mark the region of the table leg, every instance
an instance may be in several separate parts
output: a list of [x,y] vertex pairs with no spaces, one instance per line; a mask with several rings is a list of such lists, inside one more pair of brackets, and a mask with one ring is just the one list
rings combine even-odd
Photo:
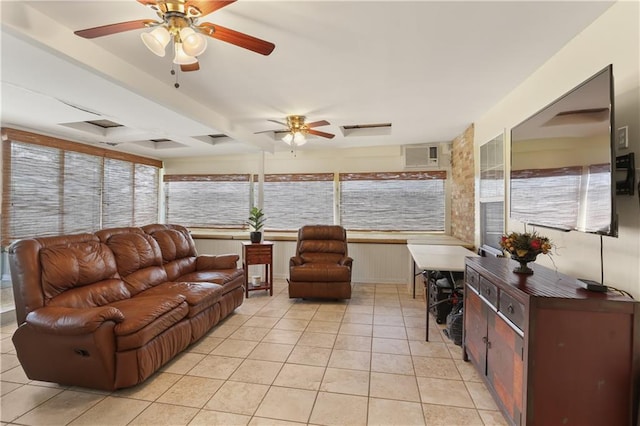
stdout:
[[243,261],[243,266],[245,278],[245,298],[248,298],[249,296],[249,289],[248,291],[249,285],[248,270],[248,266],[245,261],[244,263]]
[[414,260],[412,258],[412,279],[413,295],[413,299],[415,299],[416,295],[416,286],[415,282],[416,274],[416,264]]
[[429,320],[430,314],[429,310],[430,296],[430,285],[428,277],[428,272],[427,275],[427,280],[425,288],[425,292],[426,320],[426,328],[425,341],[429,341]]

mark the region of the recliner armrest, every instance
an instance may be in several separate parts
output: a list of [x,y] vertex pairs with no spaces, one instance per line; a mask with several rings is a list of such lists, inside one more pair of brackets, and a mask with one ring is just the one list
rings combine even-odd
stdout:
[[239,260],[239,256],[235,254],[224,254],[220,255],[199,255],[196,259],[196,270],[210,270],[229,269],[233,269],[237,268],[237,261]]
[[299,266],[303,264],[304,262],[304,260],[299,256],[295,256],[290,258],[289,266]]
[[352,266],[353,259],[352,258],[347,256],[347,257],[342,258],[339,263],[339,264],[343,266],[348,266],[350,269]]
[[118,323],[124,321],[124,316],[122,312],[115,307],[103,306],[104,307],[88,308],[46,307],[30,312],[26,318],[26,324],[41,332],[49,334],[70,335],[75,335],[88,334],[94,331],[104,323],[108,321],[112,321]]

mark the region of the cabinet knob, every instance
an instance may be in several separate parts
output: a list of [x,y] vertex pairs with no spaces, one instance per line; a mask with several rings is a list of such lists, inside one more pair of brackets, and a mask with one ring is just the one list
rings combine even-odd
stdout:
[[514,308],[512,304],[509,304],[507,308],[507,311],[511,314],[515,313],[514,312]]
[[486,294],[489,295],[491,294],[491,290],[490,288],[486,288],[485,291]]

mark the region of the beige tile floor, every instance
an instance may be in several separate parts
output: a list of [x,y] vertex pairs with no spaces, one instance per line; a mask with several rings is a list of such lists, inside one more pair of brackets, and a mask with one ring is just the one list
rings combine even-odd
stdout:
[[1,328],[1,424],[41,425],[354,425],[505,425],[505,421],[485,387],[471,365],[462,361],[460,348],[444,337],[440,326],[431,321],[430,342],[424,342],[424,301],[407,296],[406,287],[384,284],[355,284],[350,302],[289,300],[285,281],[277,281],[272,297],[263,292],[254,292],[234,313],[142,385],[114,392],[102,392],[28,380],[19,366],[11,340],[15,323]]

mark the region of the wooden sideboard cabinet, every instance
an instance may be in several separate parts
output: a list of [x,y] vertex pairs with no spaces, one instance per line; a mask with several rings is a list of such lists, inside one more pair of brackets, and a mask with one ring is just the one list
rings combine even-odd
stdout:
[[512,272],[517,263],[507,258],[484,257],[466,259],[464,303],[463,358],[475,366],[506,417],[513,425],[637,425],[640,372],[640,303],[628,297],[611,292],[601,293],[590,292],[580,287],[575,279],[537,264],[531,265],[534,275],[523,275]]

